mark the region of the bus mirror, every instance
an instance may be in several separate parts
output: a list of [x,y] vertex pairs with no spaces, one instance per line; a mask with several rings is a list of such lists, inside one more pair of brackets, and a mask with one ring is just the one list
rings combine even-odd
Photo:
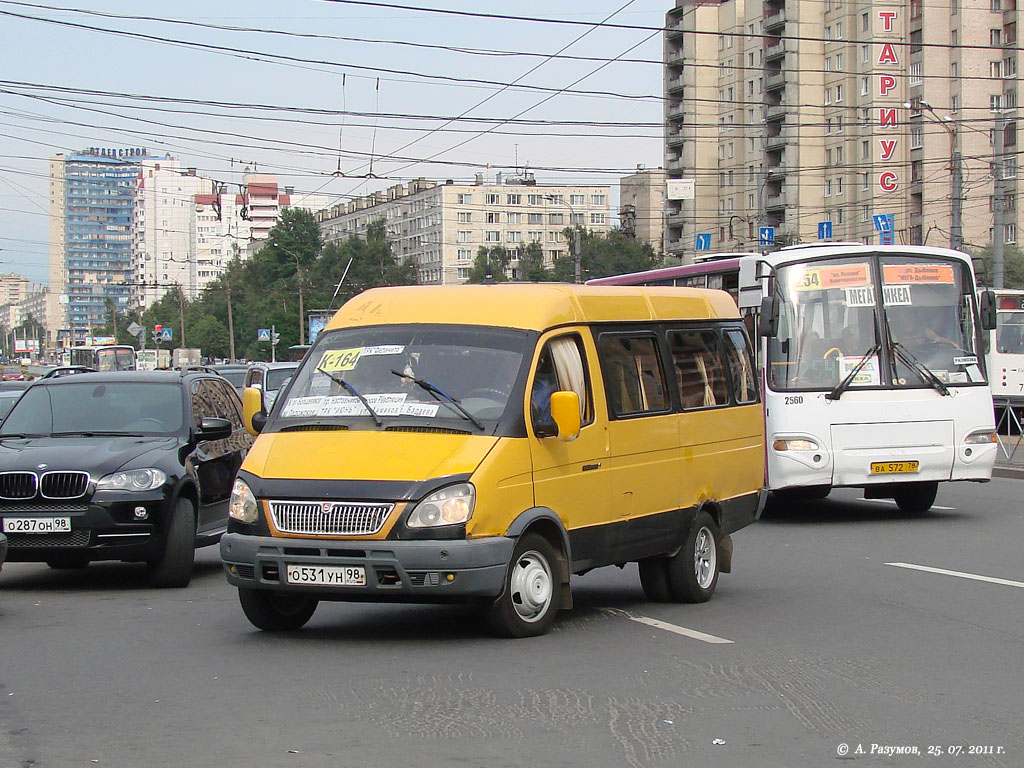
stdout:
[[995,330],[997,323],[996,304],[995,293],[991,290],[985,290],[981,292],[980,303],[980,315],[982,330]]
[[758,323],[758,335],[767,338],[774,337],[777,333],[778,328],[779,312],[778,301],[777,296],[773,294],[762,299]]
[[572,391],[560,391],[552,393],[550,404],[552,417],[558,429],[557,437],[560,441],[567,442],[574,440],[579,436],[581,426],[580,407],[579,397],[577,393]]
[[243,392],[243,424],[245,428],[251,435],[255,436],[259,434],[266,423],[267,415],[263,407],[262,391],[254,387],[248,387]]

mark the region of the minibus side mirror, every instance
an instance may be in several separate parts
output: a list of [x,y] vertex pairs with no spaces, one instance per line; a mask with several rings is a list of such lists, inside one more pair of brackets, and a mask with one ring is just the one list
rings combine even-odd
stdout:
[[773,294],[763,298],[761,304],[760,312],[758,320],[758,335],[761,337],[771,338],[777,335],[779,316],[779,305],[777,295]]
[[574,391],[559,391],[551,394],[551,414],[558,430],[557,436],[560,441],[567,442],[574,440],[579,436],[581,425],[579,395]]
[[248,387],[243,392],[243,424],[248,432],[254,436],[258,435],[266,425],[267,415],[263,405],[263,392],[255,387]]
[[980,316],[982,329],[987,331],[995,329],[997,324],[996,298],[993,291],[987,289],[981,292],[980,305]]

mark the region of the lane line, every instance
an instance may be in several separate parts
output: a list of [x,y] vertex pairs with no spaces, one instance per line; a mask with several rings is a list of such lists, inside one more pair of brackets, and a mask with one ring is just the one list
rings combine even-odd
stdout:
[[[887,499],[865,499],[863,500],[873,503],[878,503],[895,505],[896,504],[895,500]],[[937,505],[932,505],[930,509],[949,511],[955,511],[957,508]]]
[[639,616],[629,616],[630,620],[653,627],[665,630],[680,635],[712,644],[733,644],[734,641],[676,625],[647,617]]
[[943,569],[907,563],[885,563],[885,565],[931,573],[956,577],[966,579],[1020,588],[1024,588],[1024,582],[1015,581],[950,570]]

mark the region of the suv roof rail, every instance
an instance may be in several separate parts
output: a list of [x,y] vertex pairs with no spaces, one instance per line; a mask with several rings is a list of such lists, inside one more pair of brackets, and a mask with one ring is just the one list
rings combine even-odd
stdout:
[[79,366],[62,366],[54,368],[47,372],[40,378],[44,379],[55,378],[64,376],[90,372],[97,372],[97,369],[85,366]]
[[181,375],[183,376],[188,373],[210,373],[216,375],[220,375],[217,371],[210,367],[205,365],[189,365],[187,366],[183,366],[178,369]]

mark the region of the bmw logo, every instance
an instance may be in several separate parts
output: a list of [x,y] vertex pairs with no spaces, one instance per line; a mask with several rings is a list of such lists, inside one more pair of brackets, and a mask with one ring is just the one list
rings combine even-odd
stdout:
[[37,465],[37,469],[41,469],[40,470],[48,468],[48,464],[44,463],[40,463],[42,464]]

